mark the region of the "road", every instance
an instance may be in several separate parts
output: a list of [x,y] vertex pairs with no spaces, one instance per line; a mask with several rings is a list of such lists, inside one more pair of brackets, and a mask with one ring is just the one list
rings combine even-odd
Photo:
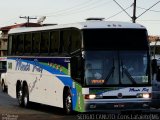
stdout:
[[12,98],[6,93],[4,93],[0,91],[0,120],[65,120],[75,120],[77,116],[75,115],[69,115],[67,116],[63,114],[62,109],[52,107],[48,106],[46,106],[38,104],[31,104],[33,105],[29,108],[25,108],[19,107],[17,100]]
[[132,115],[128,115],[128,113],[123,113],[123,114],[118,112],[116,113],[87,113],[83,114],[75,113],[72,115],[64,115],[64,112],[63,114],[62,109],[48,106],[37,104],[32,104],[32,107],[28,108],[25,108],[19,107],[17,100],[12,98],[6,93],[4,93],[0,91],[0,120],[65,120],[78,120],[97,119],[101,120],[102,119],[118,119],[122,120],[127,119],[136,119],[136,118],[140,119],[141,117],[144,118],[144,117],[149,120],[150,120],[151,117],[151,120],[159,120],[160,118],[160,109],[152,109],[149,111]]

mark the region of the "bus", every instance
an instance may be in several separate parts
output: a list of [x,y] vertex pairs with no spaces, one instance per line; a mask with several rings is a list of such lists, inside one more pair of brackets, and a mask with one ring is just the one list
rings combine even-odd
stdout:
[[152,98],[151,107],[158,108],[160,108],[160,103],[159,105],[160,101],[160,41],[152,41],[151,43],[150,41],[151,56],[152,60],[156,60],[157,67],[155,68],[155,72],[153,73],[152,86],[153,84],[152,91]]
[[5,79],[6,73],[6,67],[7,69],[6,65],[7,61],[7,57],[0,57],[0,82],[2,89],[3,92],[6,92],[7,90],[7,83]]
[[111,110],[147,110],[151,101],[151,94],[152,88],[151,84],[150,61],[150,57],[149,46],[147,38],[147,31],[145,27],[139,24],[135,24],[131,23],[114,21],[105,21],[101,19],[92,19],[90,18],[83,22],[69,24],[30,28],[18,28],[10,30],[9,34],[8,53],[7,61],[8,67],[7,71],[8,93],[12,98],[17,98],[20,105],[26,107],[30,105],[29,103],[33,102],[61,108],[68,114],[73,111],[84,112],[104,111]]

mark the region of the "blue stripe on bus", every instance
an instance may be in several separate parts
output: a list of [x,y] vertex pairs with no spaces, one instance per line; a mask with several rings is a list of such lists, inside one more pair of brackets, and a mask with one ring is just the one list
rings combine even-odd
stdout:
[[[71,77],[59,76],[55,76],[66,86],[68,86],[72,88],[72,90],[71,88],[72,95],[73,93],[72,100],[73,109],[75,109],[77,100],[77,90],[74,88],[71,87],[73,86],[73,79],[72,81]],[[45,65],[44,65],[40,63],[39,62],[40,67],[49,72],[53,74],[64,75],[66,75],[62,72],[59,71],[61,70],[58,70],[52,67]],[[34,62],[35,61],[32,61],[21,59],[22,62],[25,62],[30,64],[35,65]],[[16,58],[11,58],[11,60],[16,60]]]
[[69,77],[57,76],[57,78],[59,78],[63,83],[63,84],[72,88],[71,90],[72,96],[72,101],[73,109],[77,108],[76,107],[77,97],[77,90],[71,86],[73,86],[73,80]]
[[[41,64],[42,63],[37,63],[40,65],[38,66],[44,69],[53,74],[66,75],[64,73],[59,70],[56,69],[50,66]],[[21,59],[22,62],[25,62],[30,64],[35,65],[35,61],[32,61]],[[11,58],[11,60],[16,60],[16,58]]]

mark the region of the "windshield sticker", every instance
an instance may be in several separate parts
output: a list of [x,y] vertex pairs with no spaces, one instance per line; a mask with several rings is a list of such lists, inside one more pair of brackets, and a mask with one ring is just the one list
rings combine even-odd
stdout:
[[103,84],[105,80],[91,80],[91,83],[94,84]]
[[143,83],[147,83],[148,81],[148,76],[142,76],[142,81]]

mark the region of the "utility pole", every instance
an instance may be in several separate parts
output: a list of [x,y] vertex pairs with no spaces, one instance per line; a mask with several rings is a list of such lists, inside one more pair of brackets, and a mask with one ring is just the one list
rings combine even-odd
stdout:
[[27,25],[29,28],[29,20],[32,19],[38,19],[36,17],[24,16],[22,17],[21,15],[20,18],[28,19],[27,20]]
[[133,7],[133,13],[132,22],[135,23],[137,18],[136,15],[136,0],[134,0]]

